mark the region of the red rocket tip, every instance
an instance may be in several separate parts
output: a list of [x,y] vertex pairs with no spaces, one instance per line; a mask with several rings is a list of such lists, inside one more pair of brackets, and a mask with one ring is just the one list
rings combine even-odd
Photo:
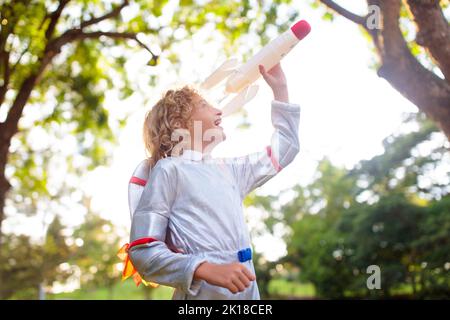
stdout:
[[300,20],[291,27],[292,32],[293,32],[298,39],[301,40],[307,36],[311,30],[311,26],[310,25],[307,21],[303,20]]

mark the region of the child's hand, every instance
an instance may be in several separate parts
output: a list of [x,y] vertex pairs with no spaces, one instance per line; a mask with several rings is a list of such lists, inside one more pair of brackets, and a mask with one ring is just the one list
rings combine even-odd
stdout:
[[274,99],[280,101],[284,102],[288,102],[288,97],[287,82],[286,77],[281,67],[280,62],[267,72],[263,66],[259,64],[259,69],[261,74],[266,82],[271,87],[274,94]]
[[263,65],[259,65],[259,68],[260,72],[264,79],[272,89],[274,89],[287,86],[287,82],[286,77],[283,71],[280,63],[278,63],[272,68],[268,71],[266,71]]
[[226,288],[233,293],[243,292],[250,285],[250,281],[254,281],[256,278],[244,265],[238,262],[227,264],[215,264],[207,262],[203,262],[196,270],[194,274],[194,279],[201,279],[206,281],[210,284]]

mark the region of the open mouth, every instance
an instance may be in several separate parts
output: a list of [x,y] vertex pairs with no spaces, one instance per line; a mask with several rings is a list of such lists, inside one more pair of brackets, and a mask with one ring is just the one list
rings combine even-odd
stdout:
[[214,123],[216,126],[220,126],[221,122],[221,119],[217,119]]

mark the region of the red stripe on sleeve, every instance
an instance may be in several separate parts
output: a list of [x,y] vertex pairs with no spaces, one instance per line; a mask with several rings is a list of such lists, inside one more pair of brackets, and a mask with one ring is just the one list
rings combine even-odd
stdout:
[[132,176],[129,182],[135,184],[142,185],[140,186],[145,186],[147,181],[143,179],[137,178],[139,177]]
[[157,239],[149,237],[144,237],[146,238],[141,238],[134,241],[129,244],[128,250],[135,246],[143,244],[150,243],[155,241],[159,241]]
[[273,155],[272,152],[271,146],[267,146],[266,148],[267,154],[270,158],[271,160],[273,165],[277,171],[278,172],[282,170],[282,168],[278,162]]

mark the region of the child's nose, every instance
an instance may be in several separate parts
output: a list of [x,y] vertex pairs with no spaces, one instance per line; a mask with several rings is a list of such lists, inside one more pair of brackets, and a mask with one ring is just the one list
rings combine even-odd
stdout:
[[216,116],[217,115],[221,116],[222,114],[222,110],[220,109],[215,108],[216,112]]

